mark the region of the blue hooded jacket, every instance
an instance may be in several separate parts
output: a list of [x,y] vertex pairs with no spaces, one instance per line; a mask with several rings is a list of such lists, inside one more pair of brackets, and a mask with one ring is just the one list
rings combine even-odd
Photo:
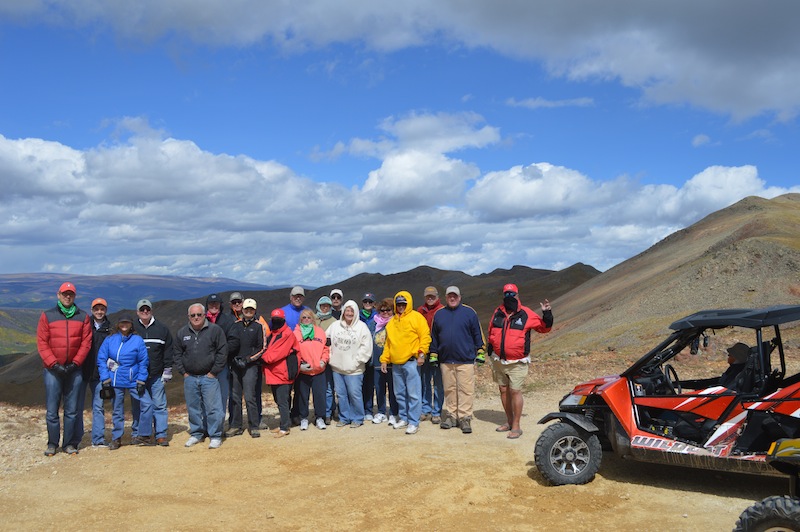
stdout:
[[147,349],[141,336],[133,333],[125,337],[118,332],[106,338],[101,346],[97,356],[97,364],[101,382],[111,379],[111,386],[118,388],[136,388],[137,381],[146,382],[148,375],[148,358]]

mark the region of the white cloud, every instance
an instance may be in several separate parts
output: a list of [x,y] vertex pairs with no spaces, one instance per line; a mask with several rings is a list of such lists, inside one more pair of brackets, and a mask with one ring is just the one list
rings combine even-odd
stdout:
[[518,100],[514,98],[508,98],[505,103],[512,107],[521,107],[534,110],[542,108],[549,109],[564,107],[586,107],[594,105],[594,99],[587,97],[558,100],[550,100],[539,97]]
[[692,138],[692,147],[698,147],[709,144],[710,140],[710,136],[703,134],[699,134]]
[[474,114],[416,114],[381,121],[376,138],[342,141],[341,154],[367,154],[377,161],[361,185],[349,189],[330,181],[312,182],[280,163],[205,151],[190,140],[167,137],[141,120],[124,121],[116,142],[82,150],[42,139],[0,139],[0,247],[5,271],[70,271],[78,273],[140,273],[230,277],[268,284],[327,284],[365,271],[392,273],[424,264],[476,274],[521,263],[543,268],[559,268],[581,261],[603,270],[643,250],[665,236],[748,195],[771,197],[794,190],[767,186],[755,166],[711,166],[686,179],[682,185],[642,184],[624,176],[603,182],[574,169],[542,162],[486,172],[469,159],[470,150],[487,149],[500,141],[499,131]]

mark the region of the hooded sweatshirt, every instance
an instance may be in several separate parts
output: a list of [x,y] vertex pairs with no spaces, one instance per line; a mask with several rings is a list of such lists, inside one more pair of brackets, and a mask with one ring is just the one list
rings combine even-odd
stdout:
[[[327,335],[330,340],[330,365],[333,371],[347,375],[355,375],[364,373],[367,361],[371,359],[372,351],[372,336],[367,325],[359,319],[359,307],[353,300],[349,300],[343,305],[341,318],[332,324],[327,331]],[[353,324],[348,324],[345,318],[345,311],[349,306],[353,311]]]
[[381,363],[404,364],[412,358],[427,354],[431,341],[430,330],[426,319],[418,311],[414,310],[412,295],[406,291],[400,291],[395,295],[394,300],[401,296],[405,297],[407,305],[403,313],[399,314],[395,303],[395,313],[391,320],[386,324],[387,337],[383,353],[380,358]]

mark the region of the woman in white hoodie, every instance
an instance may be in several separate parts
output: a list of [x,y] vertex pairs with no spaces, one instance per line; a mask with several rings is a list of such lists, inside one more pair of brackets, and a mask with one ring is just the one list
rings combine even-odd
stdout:
[[365,415],[362,394],[362,384],[366,363],[372,357],[372,336],[366,324],[359,319],[358,305],[352,300],[348,300],[343,306],[341,318],[330,325],[325,333],[330,341],[330,366],[333,372],[335,390],[338,398],[340,414],[339,427],[349,425],[355,429],[363,424]]

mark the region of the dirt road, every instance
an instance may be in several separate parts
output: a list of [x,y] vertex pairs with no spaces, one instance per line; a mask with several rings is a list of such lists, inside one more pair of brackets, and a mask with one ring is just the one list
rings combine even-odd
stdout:
[[[463,435],[458,429],[442,430],[426,421],[413,437],[381,425],[368,424],[361,428],[293,429],[289,436],[278,440],[265,433],[259,440],[244,436],[227,439],[219,450],[208,450],[207,441],[188,450],[185,416],[174,412],[170,429],[170,448],[125,446],[116,451],[86,448],[75,457],[60,453],[49,459],[42,455],[46,440],[43,409],[1,406],[0,437],[3,478],[0,487],[0,528],[7,530],[150,529],[178,530],[203,529],[219,530],[269,528],[299,530],[349,529],[370,530],[511,530],[520,528],[538,530],[731,530],[741,511],[756,499],[787,492],[785,479],[743,476],[627,462],[605,454],[599,475],[588,485],[556,487],[546,485],[533,464],[533,445],[542,428],[535,421],[555,407],[564,390],[535,391],[527,396],[522,438],[510,441],[493,429],[503,420],[498,399],[490,392],[483,392],[477,400],[473,435]],[[269,404],[266,412],[273,417],[277,411]]]

